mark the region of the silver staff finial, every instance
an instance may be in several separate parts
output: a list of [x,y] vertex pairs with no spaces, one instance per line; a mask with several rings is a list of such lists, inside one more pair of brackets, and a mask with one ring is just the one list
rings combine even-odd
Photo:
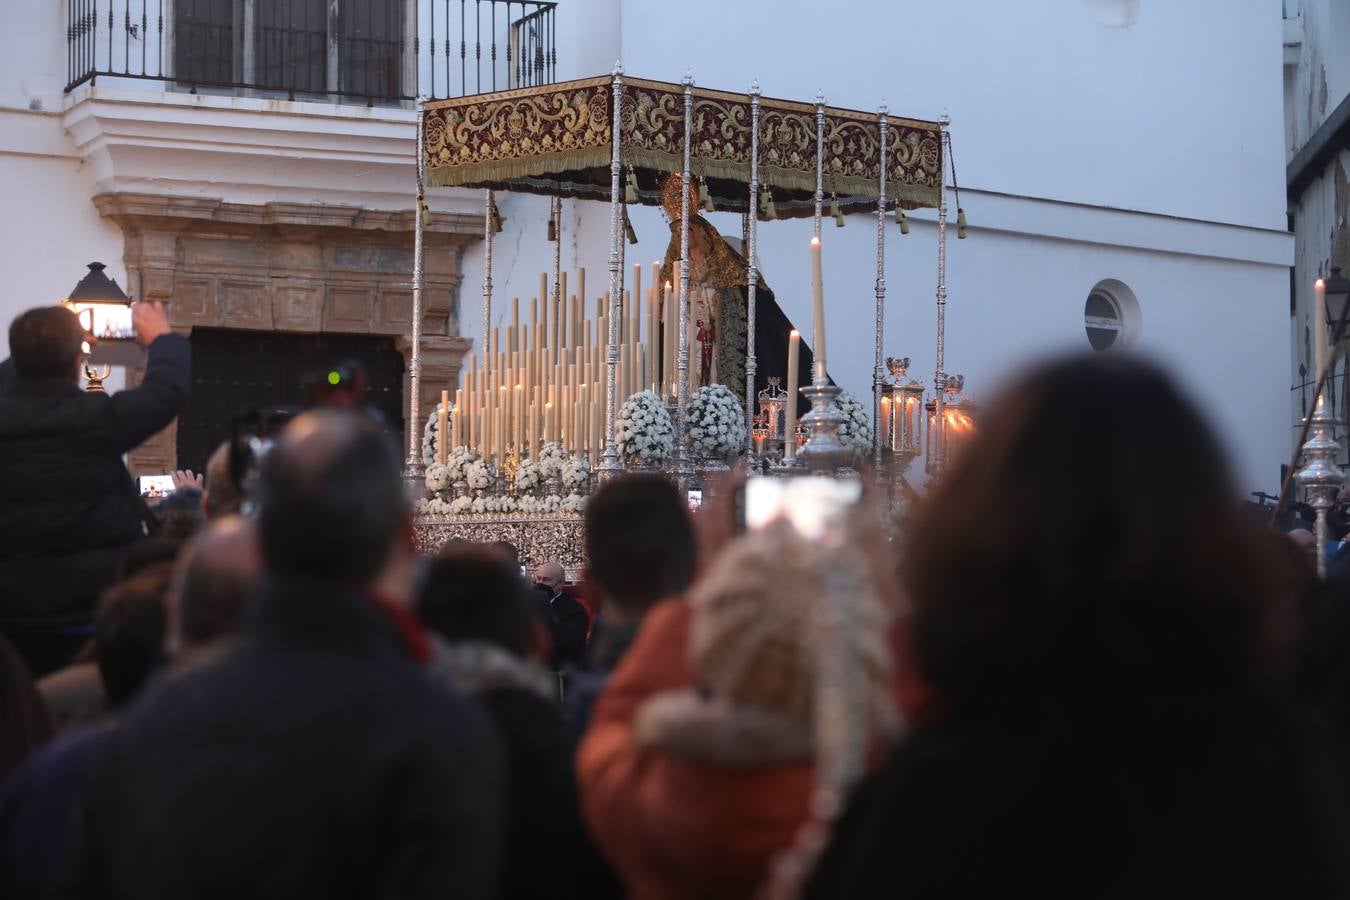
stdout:
[[878,110],[879,115],[884,116],[888,115],[889,109],[886,103],[883,98],[880,104]]
[[622,65],[621,60],[616,59],[612,71],[612,75],[616,76],[620,76],[624,74],[624,70]]
[[692,86],[694,83],[694,79],[691,71],[687,68],[681,83],[686,86]]
[[752,81],[749,93],[752,95],[759,95],[761,91],[760,83],[757,78]]

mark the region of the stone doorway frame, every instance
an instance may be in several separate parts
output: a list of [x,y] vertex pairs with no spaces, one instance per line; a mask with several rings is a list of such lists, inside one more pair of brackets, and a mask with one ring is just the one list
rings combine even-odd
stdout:
[[[414,212],[369,210],[357,207],[294,203],[238,204],[217,199],[117,192],[93,197],[100,214],[122,228],[128,293],[135,299],[164,301],[174,330],[188,336],[196,326],[267,331],[361,334],[393,337],[408,366],[411,356],[411,309]],[[461,264],[465,248],[483,237],[482,219],[470,214],[432,212],[424,227],[425,254],[420,398],[423,410],[433,410],[442,390],[454,390],[470,340],[459,335]],[[176,422],[131,452],[127,460],[133,475],[153,474],[177,467]],[[142,366],[127,370],[127,387],[139,384],[145,372]],[[404,407],[408,396],[408,376],[404,370]]]

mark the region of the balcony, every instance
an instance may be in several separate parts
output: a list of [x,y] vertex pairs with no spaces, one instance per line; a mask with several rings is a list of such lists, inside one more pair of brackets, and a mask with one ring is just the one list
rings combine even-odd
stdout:
[[549,83],[557,79],[556,3],[515,0],[66,0],[67,94],[84,84],[158,82],[169,92],[380,105],[402,105],[420,96],[440,98]]

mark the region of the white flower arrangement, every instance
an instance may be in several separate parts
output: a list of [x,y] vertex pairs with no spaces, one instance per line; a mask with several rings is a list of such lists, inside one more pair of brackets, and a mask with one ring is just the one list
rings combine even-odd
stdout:
[[466,481],[466,467],[478,458],[462,445],[453,448],[448,452],[446,465],[448,469],[449,480],[452,485],[457,482]]
[[[431,410],[427,418],[424,428],[422,447],[423,465],[429,465],[437,461],[437,430],[438,420],[441,404],[437,403]],[[447,421],[447,430],[449,426]]]
[[660,463],[669,459],[672,453],[674,431],[670,416],[660,399],[651,390],[644,390],[631,396],[621,407],[616,424],[616,442],[619,455],[626,460],[639,459],[648,464]]
[[687,412],[688,417],[690,446],[698,456],[726,458],[737,454],[744,448],[746,437],[746,426],[743,408],[734,393],[724,385],[714,384],[700,387],[690,401]]
[[444,464],[433,462],[426,467],[425,478],[426,489],[434,493],[442,491],[450,487],[449,467]]
[[536,497],[528,495],[516,498],[516,509],[523,513],[556,513],[561,509],[562,499],[556,496]]
[[562,471],[569,460],[568,455],[559,442],[549,442],[544,445],[537,454],[536,461],[541,478],[545,480],[561,477]]
[[573,492],[561,500],[561,510],[565,512],[574,513],[580,513],[584,512],[587,502],[587,498]]
[[842,444],[858,455],[864,455],[872,451],[872,435],[869,412],[862,402],[848,392],[842,392],[836,401],[839,408],[845,415],[847,421],[839,428],[839,439]]
[[589,462],[585,456],[576,455],[569,458],[563,466],[560,475],[563,486],[575,495],[589,483],[591,472]]
[[492,486],[495,479],[495,472],[490,464],[486,460],[476,459],[465,466],[465,480],[471,490],[485,490]]
[[531,491],[538,487],[542,481],[539,464],[534,460],[527,458],[519,462],[515,476],[515,486],[518,491]]
[[479,498],[473,498],[470,502],[470,512],[474,514],[490,514],[503,513],[515,511],[516,505],[514,498],[506,496],[488,496]]
[[449,513],[452,515],[460,516],[469,514],[472,510],[473,498],[466,496],[454,498],[449,504]]
[[418,500],[417,505],[417,513],[421,515],[430,516],[442,516],[450,514],[454,514],[452,505],[437,497],[431,497]]

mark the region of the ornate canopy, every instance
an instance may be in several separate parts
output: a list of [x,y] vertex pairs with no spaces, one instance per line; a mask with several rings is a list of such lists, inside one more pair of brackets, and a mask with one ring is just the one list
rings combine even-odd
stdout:
[[[613,78],[602,77],[431,102],[424,106],[426,183],[431,186],[479,187],[610,201],[613,104]],[[665,176],[683,171],[684,89],[682,85],[623,77],[620,155],[626,172],[635,175],[638,203],[660,205]],[[716,210],[746,212],[751,166],[751,100],[748,95],[694,88],[693,105],[692,173],[705,179]],[[771,191],[779,217],[803,217],[813,215],[817,162],[816,105],[764,98],[760,99],[759,180]],[[879,115],[827,106],[824,111],[824,191],[836,195],[844,211],[875,210],[881,182]],[[908,209],[937,206],[942,185],[942,145],[938,123],[891,116],[888,120],[887,196]]]

